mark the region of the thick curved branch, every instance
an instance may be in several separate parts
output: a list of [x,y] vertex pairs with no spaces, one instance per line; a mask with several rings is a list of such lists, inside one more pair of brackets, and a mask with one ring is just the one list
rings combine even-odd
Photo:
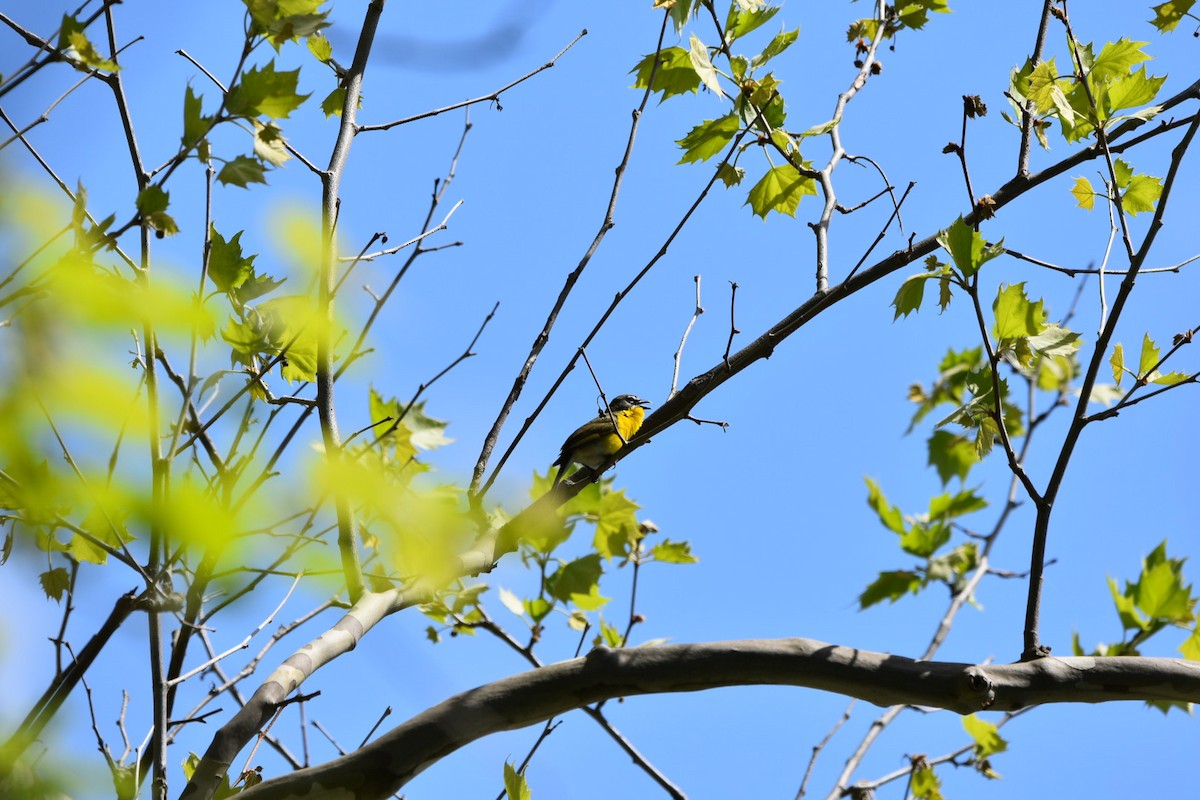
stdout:
[[802,686],[840,693],[881,705],[906,704],[942,708],[964,714],[985,710],[1011,710],[1049,702],[1104,702],[1117,700],[1200,701],[1200,663],[1170,658],[1047,658],[1032,662],[989,666],[944,662],[926,662],[804,639],[732,641],[613,650],[601,647],[586,656],[514,676],[459,694],[407,721],[357,752],[330,762],[263,782],[240,795],[246,800],[274,800],[295,796],[352,796],[359,800],[388,797],[427,767],[466,744],[493,733],[525,727],[588,704],[616,697],[703,690],[738,685]]

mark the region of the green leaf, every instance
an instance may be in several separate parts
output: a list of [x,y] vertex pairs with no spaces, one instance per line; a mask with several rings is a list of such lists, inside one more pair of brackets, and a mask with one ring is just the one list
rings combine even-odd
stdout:
[[1123,347],[1122,343],[1118,343],[1114,346],[1110,362],[1115,384],[1119,386],[1122,378],[1125,372],[1124,362]]
[[957,477],[961,480],[965,480],[971,468],[979,462],[979,456],[973,443],[962,436],[945,430],[935,430],[928,440],[928,464],[935,467],[944,487],[952,477]]
[[262,163],[256,159],[246,156],[239,155],[223,166],[217,176],[218,181],[225,185],[232,185],[247,189],[250,183],[261,183],[266,184],[265,169]]
[[1155,19],[1149,21],[1162,33],[1166,33],[1174,30],[1179,23],[1190,12],[1195,0],[1170,0],[1152,8],[1155,13]]
[[328,39],[321,33],[316,33],[309,36],[306,41],[308,49],[319,62],[328,62],[332,55],[332,46]]
[[1045,321],[1044,301],[1040,300],[1032,304],[1025,293],[1025,283],[1021,282],[1010,286],[1001,285],[996,299],[993,304],[996,337],[1002,341],[1035,336],[1043,331]]
[[1089,180],[1085,177],[1077,177],[1071,192],[1075,197],[1079,207],[1085,210],[1091,211],[1094,207],[1096,194]]
[[571,601],[573,595],[589,596],[597,588],[599,579],[603,572],[601,557],[597,554],[590,554],[563,565],[547,578],[546,587],[551,596],[563,602]]
[[1148,630],[1150,625],[1138,611],[1132,598],[1126,594],[1121,593],[1115,580],[1109,576],[1108,583],[1122,627],[1126,630]]
[[1180,645],[1179,650],[1187,660],[1200,661],[1200,622],[1193,629],[1191,635]]
[[952,532],[949,526],[939,523],[932,524],[914,524],[901,539],[900,546],[906,552],[919,558],[929,558],[950,540]]
[[804,176],[790,163],[770,169],[750,191],[746,204],[751,206],[753,212],[765,220],[768,213],[772,211],[794,217],[802,195],[817,195],[815,180]]
[[742,168],[734,166],[727,162],[722,162],[717,169],[717,177],[729,188],[740,184],[745,175],[745,171]]
[[875,511],[881,523],[887,528],[897,534],[902,535],[906,534],[906,528],[901,511],[895,506],[889,504],[877,483],[869,477],[864,478],[868,488],[868,496],[867,501],[870,508]]
[[968,225],[959,217],[949,228],[941,232],[937,238],[938,243],[949,252],[955,264],[964,277],[968,278],[975,274],[983,264],[999,256],[1004,252],[1002,239],[999,243],[988,245],[980,234]]
[[1190,622],[1195,602],[1191,596],[1191,585],[1184,586],[1182,569],[1185,559],[1168,558],[1165,539],[1143,560],[1143,570],[1136,584],[1128,585],[1125,594],[1132,597],[1138,608],[1152,619],[1167,622],[1181,624]]
[[911,777],[911,790],[913,797],[919,800],[943,800],[943,796],[940,790],[941,782],[931,767],[922,759],[919,764],[915,765]]
[[1074,122],[1074,112],[1059,83],[1059,74],[1054,57],[1046,61],[1039,62],[1033,69],[1029,76],[1027,97],[1035,103],[1035,108],[1039,114],[1056,113],[1066,124]]
[[64,594],[69,588],[70,582],[69,575],[66,569],[61,567],[55,567],[39,574],[39,580],[43,590],[48,598],[60,602]]
[[682,139],[676,142],[685,152],[678,164],[702,162],[720,153],[728,144],[740,128],[740,121],[733,113],[722,117],[704,122],[696,126]]
[[180,230],[172,217],[166,213],[169,203],[169,193],[165,191],[157,184],[152,184],[140,192],[136,201],[136,206],[143,221],[148,227],[167,235],[174,235]]
[[257,255],[243,256],[240,240],[243,231],[238,231],[228,242],[212,225],[209,261],[207,274],[219,291],[228,293],[241,286],[254,274],[253,263]]
[[986,500],[975,494],[973,490],[968,489],[959,492],[952,496],[946,492],[931,499],[929,509],[929,518],[936,520],[948,520],[957,518],[986,508],[988,504]]
[[731,3],[725,26],[725,41],[730,44],[760,27],[772,18],[780,11],[780,6],[765,7],[752,10],[742,9],[735,3]]
[[923,295],[926,281],[939,276],[926,273],[919,273],[908,277],[898,290],[893,300],[892,305],[895,309],[893,321],[898,320],[902,316],[907,317],[910,313],[918,311],[923,300]]
[[226,107],[230,113],[238,116],[255,117],[262,115],[277,119],[286,117],[310,96],[297,94],[299,69],[277,73],[273,59],[261,68],[255,67],[245,72],[241,81],[228,93]]
[[1080,347],[1081,339],[1080,334],[1055,324],[1051,323],[1043,326],[1039,333],[1029,337],[1028,342],[1031,349],[1043,356],[1051,358],[1071,355]]
[[212,124],[212,118],[202,116],[202,96],[194,93],[189,85],[185,90],[182,144],[186,148],[198,147]]
[[286,140],[278,127],[272,124],[263,124],[257,120],[253,120],[255,130],[254,143],[254,152],[259,158],[275,167],[281,166],[292,157],[288,150]]
[[784,51],[798,40],[799,33],[799,29],[790,32],[782,31],[774,37],[771,40],[761,53],[752,59],[752,66],[756,68],[767,62]]
[[602,494],[598,508],[595,512],[596,524],[594,539],[595,552],[607,560],[611,559],[614,555],[625,556],[630,552],[630,547],[641,537],[635,511],[641,507],[628,498],[624,491],[610,491]]
[[1192,376],[1188,374],[1176,371],[1164,374],[1160,374],[1152,378],[1151,382],[1155,384],[1169,386],[1187,382],[1192,380]]
[[974,749],[973,754],[976,759],[983,759],[1007,750],[1007,742],[1000,736],[996,725],[980,718],[974,714],[963,717],[963,727],[974,741]]
[[681,564],[699,563],[699,558],[692,554],[690,545],[687,541],[679,542],[672,542],[668,539],[652,547],[651,554],[655,561],[662,563]]
[[1095,81],[1108,82],[1129,74],[1134,66],[1152,58],[1141,49],[1148,42],[1137,42],[1122,38],[1117,41],[1105,44],[1100,53],[1094,60],[1087,74]]
[[1110,112],[1143,106],[1150,103],[1154,100],[1165,81],[1165,77],[1148,76],[1144,66],[1137,71],[1114,82],[1107,88],[1107,95],[1106,109]]
[[1121,193],[1122,208],[1132,216],[1142,212],[1153,211],[1163,189],[1162,179],[1147,175],[1140,174],[1132,177],[1128,186]]
[[501,587],[498,591],[498,595],[501,602],[510,612],[519,617],[523,617],[525,613],[525,606],[523,601],[513,592],[507,588]]
[[[688,51],[677,46],[662,50],[657,54],[648,54],[631,72],[637,76],[632,88],[645,89],[650,85],[650,79],[653,72],[653,91],[660,93],[660,103],[673,96],[697,91],[700,84],[700,77],[694,68]],[[658,60],[658,68],[654,69],[656,56]]]
[[900,570],[880,572],[879,577],[858,597],[861,611],[886,599],[893,603],[907,593],[917,594],[922,584],[920,576],[913,572]]
[[1145,333],[1139,359],[1138,375],[1139,379],[1147,379],[1152,369],[1159,363],[1161,356],[1160,351],[1154,341],[1150,338],[1148,333]]
[[717,78],[717,73],[711,62],[707,48],[693,32],[689,40],[689,58],[694,70],[706,87],[719,97],[723,94]]
[[115,62],[102,56],[88,38],[81,25],[74,17],[64,15],[60,29],[59,40],[59,48],[64,51],[75,56],[88,68],[112,72],[118,71],[119,67]]
[[286,282],[286,278],[277,280],[269,275],[255,274],[235,290],[231,296],[236,302],[240,306],[271,292]]
[[543,598],[532,598],[525,601],[525,609],[534,622],[539,622],[545,618],[553,609],[553,604]]
[[516,770],[513,765],[506,761],[504,767],[504,784],[506,793],[509,800],[531,800],[531,793],[524,775]]

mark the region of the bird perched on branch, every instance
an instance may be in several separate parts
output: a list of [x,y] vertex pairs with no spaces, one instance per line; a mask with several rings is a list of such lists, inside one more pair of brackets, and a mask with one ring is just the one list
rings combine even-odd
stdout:
[[624,394],[615,397],[610,403],[608,409],[572,433],[563,444],[558,459],[551,465],[559,467],[552,488],[556,488],[561,481],[568,466],[573,462],[596,470],[623,446],[641,427],[645,413],[650,403],[631,394]]

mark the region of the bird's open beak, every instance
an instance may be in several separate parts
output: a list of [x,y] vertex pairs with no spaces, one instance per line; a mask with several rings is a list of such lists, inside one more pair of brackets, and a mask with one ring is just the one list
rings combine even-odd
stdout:
[[642,399],[637,399],[636,405],[647,409],[651,408],[651,404],[649,401]]

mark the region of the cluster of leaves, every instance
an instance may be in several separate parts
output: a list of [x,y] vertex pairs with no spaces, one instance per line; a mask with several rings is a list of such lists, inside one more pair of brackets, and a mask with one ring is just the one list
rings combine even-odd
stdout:
[[927,512],[905,516],[896,505],[890,504],[877,483],[867,477],[868,503],[884,527],[898,536],[900,550],[920,560],[918,564],[908,569],[884,571],[859,596],[860,608],[865,609],[886,599],[893,602],[910,593],[915,595],[931,584],[944,584],[956,595],[961,589],[965,579],[978,563],[978,544],[974,541],[966,541],[946,551],[956,529],[962,529],[958,519],[987,507],[987,502],[971,489],[964,489],[954,494],[944,493],[931,499]]
[[928,21],[930,13],[950,13],[948,0],[902,0],[894,6],[890,4],[885,5],[883,19],[865,18],[852,23],[847,33],[847,41],[863,40],[881,41],[893,38],[902,30],[921,30]]
[[[818,194],[812,164],[801,157],[800,146],[805,138],[827,134],[840,122],[833,119],[797,132],[786,127],[787,109],[779,77],[766,67],[799,39],[799,30],[781,30],[754,56],[733,53],[733,46],[773,18],[780,9],[761,0],[732,0],[721,26],[712,4],[701,0],[657,0],[655,7],[668,9],[678,35],[694,17],[708,10],[721,44],[707,46],[695,32],[690,33],[687,47],[673,46],[645,56],[630,73],[636,75],[634,88],[650,89],[660,94],[660,102],[674,96],[698,92],[702,85],[731,108],[725,115],[699,123],[677,143],[683,152],[680,163],[702,163],[725,151],[716,175],[728,188],[741,184],[746,174],[738,162],[747,150],[756,149],[763,155],[768,167],[747,194],[747,202],[753,213],[765,219],[770,211],[795,217],[802,196]],[[860,54],[869,48],[864,41],[891,38],[903,29],[919,30],[927,21],[929,12],[948,13],[947,0],[916,0],[896,7],[886,6],[884,19],[861,19],[850,25],[847,38]],[[726,68],[719,68],[713,61],[723,59]]]
[[[1178,649],[1187,659],[1200,660],[1200,623],[1196,615],[1197,599],[1190,584],[1185,583],[1182,571],[1186,558],[1169,558],[1165,539],[1143,560],[1141,573],[1135,582],[1126,581],[1123,591],[1111,576],[1108,583],[1122,628],[1122,640],[1116,643],[1100,644],[1088,654],[1102,656],[1135,656],[1141,654],[1140,648],[1149,638],[1170,627],[1180,628],[1191,633]],[[1077,633],[1074,638],[1073,648],[1076,655],[1085,655]]]
[[[332,49],[320,31],[329,25],[326,18],[329,12],[320,10],[325,0],[244,0],[247,10],[246,38],[238,73],[213,112],[205,115],[203,96],[187,86],[184,97],[180,160],[193,156],[206,164],[214,159],[223,163],[216,176],[222,184],[246,188],[253,183],[266,183],[266,171],[283,164],[291,157],[278,121],[289,117],[310,95],[298,93],[300,69],[278,71],[274,59],[241,71],[243,62],[261,43],[266,42],[278,53],[283,45],[303,38],[307,40],[310,52],[323,63],[331,63]],[[159,181],[140,192],[136,205],[143,220],[162,235],[178,233],[178,225],[168,213],[169,197]],[[252,153],[223,158],[213,152],[211,137],[215,129],[224,122],[237,125],[253,134]]]
[[[1002,363],[1043,390],[1065,397],[1079,373],[1077,351],[1081,344],[1080,336],[1060,323],[1049,322],[1043,300],[1030,300],[1024,283],[999,286],[992,305],[993,323],[989,339],[990,361],[979,348],[949,353],[939,367],[940,375],[928,390],[917,384],[910,389],[910,399],[918,404],[914,425],[937,406],[950,403],[955,409],[937,424],[930,440],[930,463],[936,466],[944,484],[952,474],[964,479],[972,465],[990,453],[1000,432],[1001,421],[1010,439],[1022,434],[1026,428],[1021,412],[1008,401],[1008,381],[997,372]],[[926,283],[938,282],[940,311],[950,306],[955,288],[977,299],[979,269],[1004,252],[1002,243],[990,244],[960,218],[937,238],[952,258],[947,264],[932,254],[925,262],[926,271],[906,278],[893,300],[896,319],[920,309]],[[960,434],[939,434],[942,427],[953,421],[973,434],[970,440]]]
[[[963,727],[972,739],[971,754],[964,765],[954,760],[955,765],[971,766],[987,779],[997,779],[1001,777],[991,766],[991,756],[1007,751],[1007,741],[999,734],[997,725],[974,715],[968,715],[963,718]],[[912,766],[909,789],[912,796],[918,800],[945,800],[941,790],[941,781],[935,771],[935,766],[923,755],[911,756]]]
[[1034,128],[1041,146],[1049,150],[1046,132],[1050,120],[1058,120],[1063,138],[1069,143],[1081,142],[1099,129],[1108,131],[1124,120],[1150,120],[1162,109],[1151,105],[1166,77],[1148,76],[1144,66],[1133,69],[1152,57],[1142,50],[1146,43],[1122,39],[1104,45],[1096,56],[1093,44],[1068,42],[1069,53],[1063,59],[1072,66],[1064,75],[1059,69],[1055,57],[1034,63],[1030,60],[1012,72],[1007,96],[1014,107],[1014,117],[1004,114],[1004,118],[1018,127],[1027,103],[1031,102],[1035,113]]
[[[639,521],[636,513],[639,508],[623,491],[612,488],[612,479],[607,478],[590,485],[556,511],[520,533],[519,555],[523,563],[539,575],[537,593],[524,597],[502,587],[498,593],[501,603],[528,627],[532,643],[540,639],[546,620],[554,611],[564,615],[570,628],[582,632],[594,626],[598,631],[592,644],[619,647],[626,645],[626,634],[604,618],[602,609],[612,600],[600,592],[606,564],[617,568],[640,567],[649,563],[688,564],[697,562],[688,542],[665,539],[652,545],[645,541],[658,530],[650,521]],[[470,631],[489,618],[480,603],[487,584],[476,584],[446,593],[439,601],[422,608],[441,628],[430,626],[426,632],[436,643],[447,626],[454,632]],[[593,526],[591,546],[583,555],[565,556],[563,548],[580,522]],[[551,475],[534,477],[530,498],[539,498],[552,488]],[[595,625],[588,615],[596,613]]]

